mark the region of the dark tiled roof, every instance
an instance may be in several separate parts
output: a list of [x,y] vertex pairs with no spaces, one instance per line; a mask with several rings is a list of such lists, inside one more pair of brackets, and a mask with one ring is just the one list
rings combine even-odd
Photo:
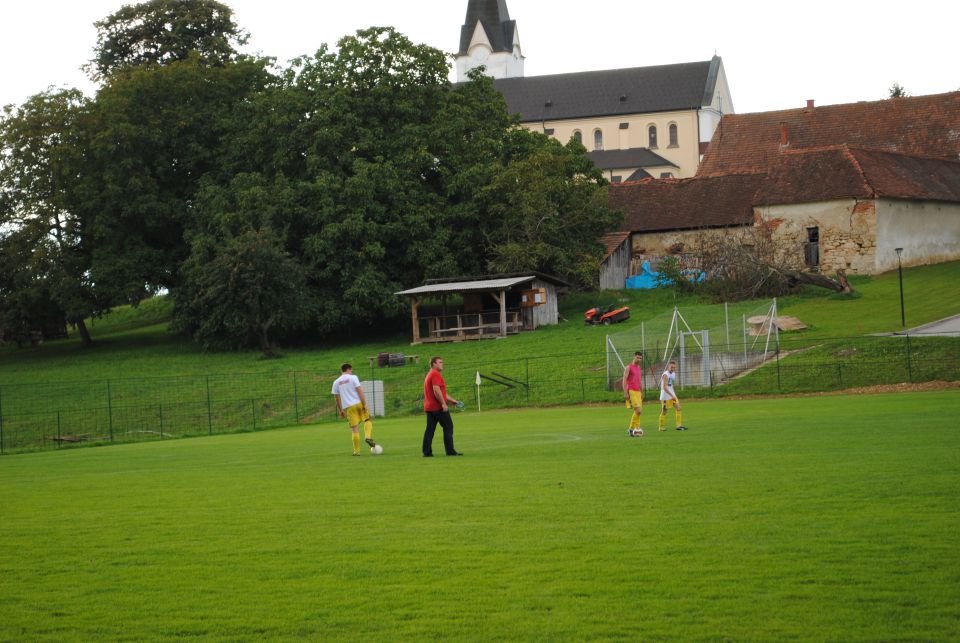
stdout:
[[616,184],[609,187],[609,203],[612,207],[621,209],[624,213],[624,222],[620,230],[631,232],[646,232],[746,225],[753,222],[753,198],[764,179],[763,175],[750,174],[686,179],[647,180],[633,183]]
[[638,181],[649,178],[653,178],[651,174],[644,170],[643,168],[638,169],[625,180],[629,182],[632,181]]
[[673,163],[646,148],[633,148],[621,150],[604,150],[587,152],[587,155],[599,169],[611,169],[635,167],[652,167],[667,166],[678,167]]
[[698,109],[712,100],[721,59],[716,56],[709,61],[656,66],[504,79],[494,80],[494,86],[504,95],[510,112],[519,114],[523,122]]
[[877,150],[870,150],[843,145],[817,149],[792,151],[783,153],[754,199],[756,205],[800,203],[845,198],[874,198],[881,197],[956,202],[960,202],[960,162]]
[[459,55],[466,55],[468,51],[478,21],[483,25],[494,52],[512,52],[514,48],[514,41],[516,33],[516,22],[510,19],[505,0],[469,0],[465,22],[461,30],[460,46]]
[[781,123],[785,128],[790,150],[817,148],[846,144],[859,147],[953,159],[960,155],[960,91],[952,93],[759,113],[724,115],[715,133],[698,171],[698,177],[728,173],[766,172],[777,162],[781,148]]

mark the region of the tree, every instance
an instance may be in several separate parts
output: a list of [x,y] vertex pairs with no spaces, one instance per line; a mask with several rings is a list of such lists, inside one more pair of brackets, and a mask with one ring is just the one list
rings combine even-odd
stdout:
[[233,9],[215,0],[150,0],[136,5],[125,5],[118,11],[95,23],[97,30],[97,41],[94,57],[87,66],[87,70],[95,80],[103,80],[118,69],[148,65],[162,65],[196,56],[206,65],[221,66],[238,59],[237,47],[247,43],[248,35],[233,22]]
[[221,230],[221,235],[199,235],[194,240],[192,254],[184,264],[185,284],[178,293],[178,327],[188,332],[206,348],[240,348],[255,342],[267,358],[277,357],[275,336],[304,328],[309,322],[313,313],[304,270],[283,248],[279,237],[268,227],[245,226],[235,234],[228,230]]
[[134,68],[115,73],[99,91],[85,123],[86,149],[80,174],[77,206],[90,219],[92,273],[99,288],[110,294],[112,300],[134,302],[157,288],[174,288],[178,282],[178,265],[190,254],[186,234],[195,223],[194,202],[204,176],[220,172],[224,146],[237,105],[260,91],[271,80],[264,61],[244,60],[221,67],[211,67],[195,56],[160,67]]
[[909,97],[909,95],[905,89],[898,82],[894,82],[894,83],[888,90],[889,94],[889,98],[898,98]]
[[0,145],[3,151],[0,161],[0,228],[6,231],[6,243],[21,250],[15,255],[7,253],[7,261],[16,263],[10,270],[24,271],[26,275],[9,288],[34,290],[34,299],[48,298],[79,331],[85,344],[93,343],[83,319],[103,312],[107,303],[98,296],[90,279],[91,257],[87,221],[73,205],[77,190],[77,173],[84,153],[78,126],[89,106],[79,90],[59,90],[35,95],[18,108],[8,108],[0,125]]
[[554,274],[586,288],[597,284],[602,248],[597,239],[619,223],[621,214],[607,206],[606,184],[600,172],[588,158],[582,145],[573,141],[565,146],[545,135],[519,129],[511,131],[513,153],[484,190],[483,197],[491,223],[485,227],[489,269],[500,272],[541,271]]

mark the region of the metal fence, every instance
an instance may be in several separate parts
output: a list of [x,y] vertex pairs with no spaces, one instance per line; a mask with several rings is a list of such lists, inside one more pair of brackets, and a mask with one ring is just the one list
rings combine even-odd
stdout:
[[[0,453],[66,448],[88,444],[135,442],[266,429],[338,421],[330,387],[340,370],[333,365],[312,371],[298,371],[23,384],[0,384]],[[890,337],[855,337],[794,341],[783,336],[758,358],[754,343],[726,344],[727,353],[714,352],[707,358],[695,355],[679,366],[679,386],[683,394],[696,396],[824,391],[899,382],[960,381],[960,337],[910,335]],[[618,401],[622,367],[609,365],[609,355],[599,348],[580,352],[461,363],[448,358],[444,375],[451,395],[468,403],[470,410]],[[422,407],[422,383],[428,363],[354,369],[361,380],[382,382],[382,399],[371,401],[390,417],[419,413]],[[648,399],[654,399],[665,356],[647,352],[643,377]],[[729,364],[725,361],[746,353],[750,363]]]

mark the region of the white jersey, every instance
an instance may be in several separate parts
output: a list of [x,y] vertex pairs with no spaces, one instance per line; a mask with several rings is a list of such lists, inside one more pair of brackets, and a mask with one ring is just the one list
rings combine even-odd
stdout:
[[[661,387],[660,400],[662,401],[673,400],[675,396],[674,387],[676,376],[676,372],[664,371],[661,377]],[[662,378],[666,377],[666,383],[665,385]]]
[[341,405],[344,410],[361,402],[357,389],[360,387],[360,381],[356,375],[345,373],[333,382],[331,394],[340,396]]

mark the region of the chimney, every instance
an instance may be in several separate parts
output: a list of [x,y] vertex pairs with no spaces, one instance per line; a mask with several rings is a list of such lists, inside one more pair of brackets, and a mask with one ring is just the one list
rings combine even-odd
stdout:
[[780,147],[783,148],[789,146],[790,143],[788,131],[786,122],[780,122]]
[[811,110],[813,110],[815,106],[814,105],[815,102],[814,99],[807,99],[806,104],[806,109]]

